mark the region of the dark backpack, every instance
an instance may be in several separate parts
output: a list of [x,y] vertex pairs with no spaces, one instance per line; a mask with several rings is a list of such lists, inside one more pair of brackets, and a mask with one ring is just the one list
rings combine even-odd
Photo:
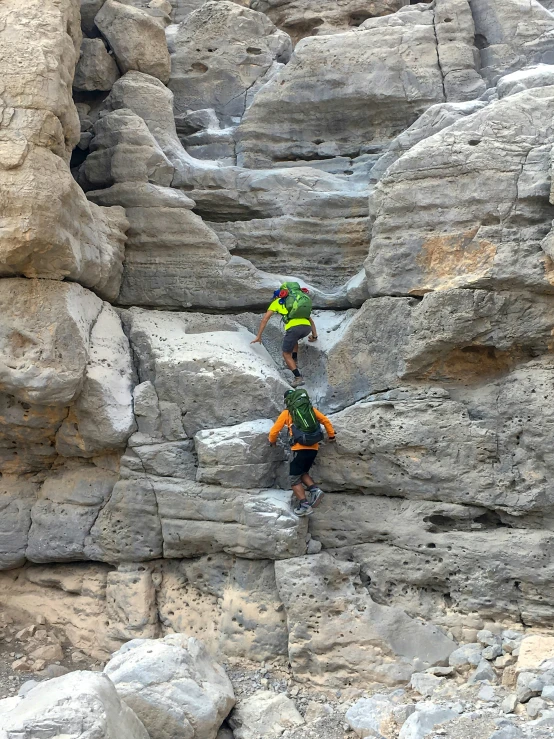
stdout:
[[323,440],[324,436],[321,426],[316,416],[308,394],[305,389],[296,389],[288,393],[285,399],[286,406],[292,418],[292,424],[291,428],[292,436],[290,440],[291,445],[298,443],[305,446],[311,446]]
[[301,318],[309,319],[312,311],[312,303],[311,299],[307,293],[302,291],[298,282],[286,282],[281,285],[281,289],[289,291],[284,304],[288,314],[283,318],[284,322],[287,323],[291,320]]

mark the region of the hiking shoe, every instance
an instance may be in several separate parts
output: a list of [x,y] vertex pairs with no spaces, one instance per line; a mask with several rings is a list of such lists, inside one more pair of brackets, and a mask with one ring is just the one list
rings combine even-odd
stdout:
[[312,508],[307,501],[303,501],[299,504],[293,508],[293,512],[299,517],[310,516],[313,512]]
[[307,491],[307,498],[308,502],[312,509],[316,508],[321,502],[324,497],[324,493],[321,489],[317,487],[313,487]]
[[305,384],[305,382],[302,376],[298,377],[294,377],[291,383],[291,387],[295,388],[299,387]]

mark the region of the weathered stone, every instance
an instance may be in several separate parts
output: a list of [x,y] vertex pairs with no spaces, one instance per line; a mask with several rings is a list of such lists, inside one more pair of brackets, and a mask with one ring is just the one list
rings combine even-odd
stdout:
[[26,480],[3,477],[0,493],[0,570],[9,569],[23,565],[25,561],[25,554],[27,547],[28,535],[31,524],[31,510],[39,490],[39,483]]
[[106,665],[104,672],[114,684],[120,697],[136,714],[143,722],[151,739],[164,739],[169,736],[179,739],[197,739],[213,736],[234,705],[234,694],[232,686],[222,667],[209,656],[202,642],[194,638],[189,638],[182,634],[174,634],[159,640],[132,640],[119,650]]
[[357,736],[362,737],[381,737],[390,731],[394,725],[393,711],[395,706],[387,697],[377,695],[370,698],[362,698],[349,708],[345,716],[347,723]]
[[175,96],[175,112],[179,114],[204,108],[213,108],[224,123],[240,118],[245,110],[247,93],[260,77],[264,76],[274,62],[288,62],[291,52],[291,42],[287,35],[277,29],[265,15],[242,7],[229,0],[208,0],[199,9],[192,12],[180,26],[174,41],[175,52],[172,56],[172,70],[169,85]]
[[528,4],[513,0],[501,4],[498,0],[469,0],[475,24],[476,40],[479,44],[481,60],[481,73],[490,86],[495,84],[499,77],[522,68],[542,62],[548,64],[554,62],[554,20],[551,14],[537,2],[533,0]]
[[133,369],[128,340],[123,332],[119,315],[105,302],[91,332],[90,337],[89,357],[85,371],[81,393],[58,431],[56,438],[56,449],[64,456],[90,457],[104,451],[124,448],[129,437],[136,427],[133,411],[132,390]]
[[268,446],[268,434],[273,422],[268,419],[240,424],[219,429],[201,431],[196,434],[195,441],[198,463],[197,481],[233,487],[272,487],[282,474],[285,457],[283,446],[272,448]]
[[554,658],[554,637],[540,634],[525,636],[521,642],[519,654],[516,667],[518,672],[538,669],[543,661]]
[[342,33],[360,25],[369,18],[396,12],[399,8],[406,4],[404,0],[348,0],[342,3],[328,2],[318,2],[302,0],[253,0],[251,6],[255,10],[265,13],[280,28],[287,32],[295,43],[308,36],[328,35],[334,33]]
[[[250,343],[254,337],[248,331],[213,330],[197,321],[195,330],[195,319],[182,314],[132,309],[124,314],[132,346],[139,363],[140,380],[153,382],[159,399],[177,404],[181,409],[185,430],[191,436],[199,430],[235,424],[263,417],[273,417],[281,411],[283,393],[287,388],[266,351],[254,347]],[[213,382],[216,377],[219,389],[216,396],[213,392]]]
[[[453,287],[521,288],[551,292],[550,264],[541,243],[550,230],[554,211],[548,200],[550,185],[550,148],[553,141],[549,115],[554,87],[542,87],[498,100],[414,146],[395,162],[377,184],[369,203],[375,220],[369,254],[366,264],[370,294],[423,295],[431,290]],[[456,183],[455,188],[444,188],[445,181]],[[390,240],[392,232],[395,236],[393,247]]]
[[186,480],[151,476],[126,479],[118,482],[107,505],[102,510],[92,529],[86,544],[87,557],[109,562],[142,561],[156,559],[162,555],[167,558],[181,558],[222,551],[250,558],[276,558],[296,556],[305,552],[306,523],[296,518],[290,509],[290,492],[275,490],[230,490],[213,486],[205,486]]
[[120,565],[117,571],[108,573],[106,587],[106,611],[109,621],[107,630],[111,637],[122,641],[139,637],[147,639],[156,637],[159,633],[158,613],[156,603],[156,591],[151,570],[141,565]]
[[456,712],[449,708],[439,706],[430,702],[422,702],[416,705],[416,711],[406,720],[401,729],[399,735],[399,739],[422,739],[428,734],[432,732],[434,728],[455,719],[458,715]]
[[426,673],[419,673],[415,672],[411,677],[410,685],[416,692],[425,697],[429,697],[443,686],[446,681],[446,678]]
[[157,185],[170,186],[174,175],[174,168],[163,153],[142,119],[129,110],[121,109],[104,116],[97,121],[92,130],[93,137],[90,142],[89,147],[91,152],[79,170],[79,182],[87,190],[110,187],[116,183],[141,182],[149,182]]
[[109,91],[120,75],[117,65],[114,59],[108,52],[102,40],[97,38],[93,39],[83,38],[80,57],[73,82],[73,89],[80,91]]
[[276,562],[277,585],[286,610],[289,628],[289,658],[296,674],[314,683],[339,686],[345,683],[363,686],[371,680],[387,684],[404,683],[414,671],[414,663],[426,667],[446,660],[457,645],[435,627],[410,619],[404,611],[375,603],[364,588],[359,577],[359,566],[354,563],[342,562],[327,553]]
[[118,476],[111,472],[91,466],[51,472],[41,488],[38,498],[31,511],[31,522],[26,557],[33,562],[55,562],[85,559],[84,550],[85,541],[101,509],[109,499]]
[[144,73],[159,79],[164,83],[168,83],[170,72],[170,59],[163,27],[150,15],[141,9],[113,0],[106,0],[95,18],[95,23],[113,50],[119,67],[124,74],[132,70]]
[[304,720],[296,708],[293,701],[284,694],[276,694],[270,691],[262,690],[239,702],[230,719],[230,723],[235,739],[256,739],[261,736],[273,739],[280,737],[284,730],[304,725]]
[[531,697],[540,695],[544,687],[543,681],[532,672],[520,672],[517,678],[516,691],[517,700],[521,703],[527,702]]
[[112,683],[106,676],[96,673],[81,671],[40,683],[5,712],[0,710],[0,729],[8,736],[18,735],[23,739],[27,739],[54,732],[56,736],[71,736],[77,739],[85,739],[90,736],[96,736],[100,739],[148,739],[149,735],[144,726],[131,709],[120,700]]
[[[239,165],[260,168],[288,161],[304,162],[315,159],[342,156],[353,158],[369,153],[375,154],[412,123],[430,105],[445,101],[460,101],[478,97],[486,87],[476,69],[476,55],[473,46],[473,22],[468,3],[461,0],[455,10],[447,0],[443,0],[430,10],[426,5],[402,8],[395,15],[367,20],[358,32],[306,39],[298,46],[290,63],[258,92],[237,133]],[[364,74],[358,77],[347,70],[364,68]],[[409,92],[399,81],[405,77],[410,79]],[[285,121],[278,113],[283,107],[288,112]],[[418,54],[414,56],[411,51],[417,44]],[[331,68],[327,62],[330,58],[335,59]],[[344,125],[344,116],[347,112],[348,125]],[[324,78],[320,72],[322,68],[327,69]]]
[[93,37],[98,35],[98,30],[95,25],[94,20],[105,1],[106,0],[80,0],[81,8],[80,6],[81,14],[81,26],[84,33],[88,36]]
[[496,87],[499,98],[513,95],[526,90],[539,87],[550,86],[554,85],[554,65],[550,64],[540,64],[535,67],[518,71],[504,76],[499,79]]

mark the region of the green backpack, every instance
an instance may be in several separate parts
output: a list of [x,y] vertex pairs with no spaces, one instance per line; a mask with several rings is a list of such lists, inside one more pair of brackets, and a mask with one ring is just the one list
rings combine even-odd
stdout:
[[294,319],[302,318],[309,319],[312,311],[312,303],[311,299],[307,293],[303,292],[298,282],[286,282],[281,285],[281,289],[288,290],[288,295],[285,300],[285,306],[288,315],[283,318],[285,324]]
[[288,391],[285,396],[285,402],[287,409],[291,415],[293,423],[291,427],[292,435],[290,441],[291,445],[299,443],[305,446],[311,446],[323,440],[324,436],[319,422],[316,416],[308,394],[305,389],[297,389]]

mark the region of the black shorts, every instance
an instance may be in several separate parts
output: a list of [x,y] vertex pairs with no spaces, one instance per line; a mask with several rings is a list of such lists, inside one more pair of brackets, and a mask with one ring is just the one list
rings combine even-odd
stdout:
[[291,486],[299,484],[303,475],[309,472],[318,454],[318,450],[306,449],[302,449],[295,452],[290,464],[289,472],[290,482]]
[[311,325],[298,325],[286,330],[284,340],[283,338],[282,351],[285,353],[291,353],[298,342],[300,340],[310,335],[311,331]]

